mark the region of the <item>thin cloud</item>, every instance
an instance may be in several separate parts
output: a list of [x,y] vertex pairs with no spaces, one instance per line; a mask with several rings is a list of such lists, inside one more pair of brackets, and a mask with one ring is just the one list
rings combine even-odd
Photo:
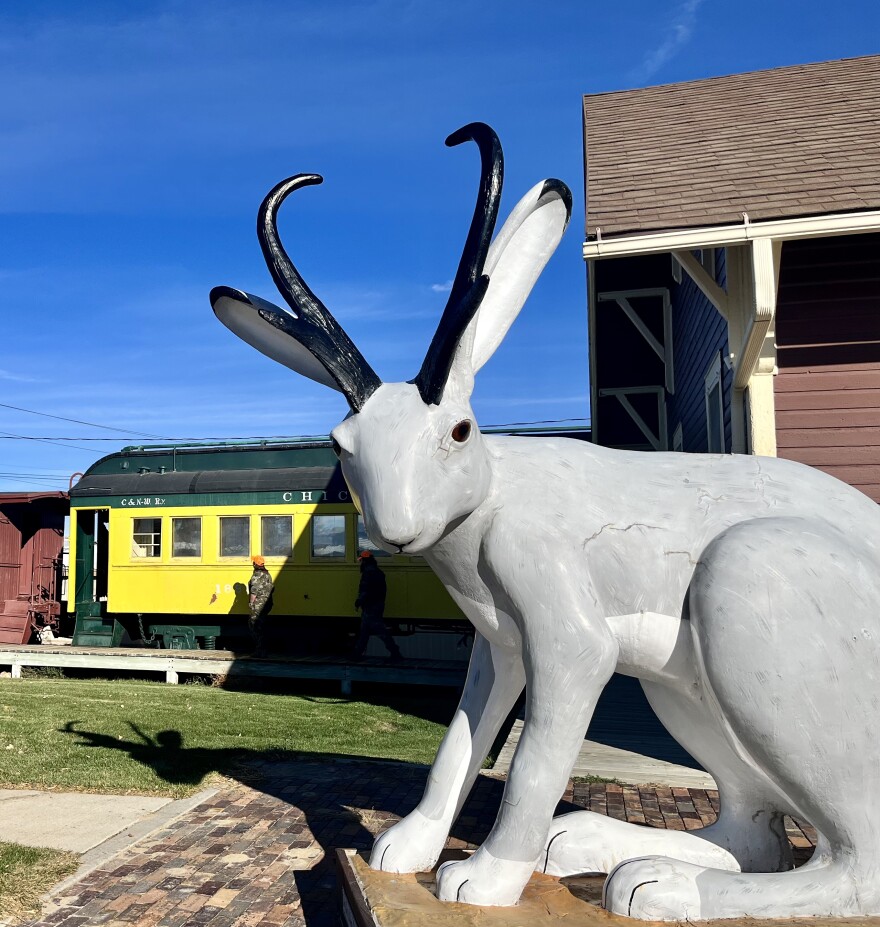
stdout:
[[441,284],[437,283],[431,285],[431,290],[436,293],[447,293],[451,291],[453,282],[451,279],[446,282]]
[[17,374],[8,370],[0,369],[0,380],[27,383],[46,382],[31,376],[21,374]]
[[697,12],[704,0],[686,0],[675,11],[671,32],[662,43],[647,55],[640,66],[632,75],[635,80],[644,80],[654,75],[684,47],[691,38],[696,24]]

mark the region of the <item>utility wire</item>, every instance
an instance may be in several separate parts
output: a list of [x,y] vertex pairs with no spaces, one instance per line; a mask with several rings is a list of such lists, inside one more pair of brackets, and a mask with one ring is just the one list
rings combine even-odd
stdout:
[[25,478],[33,481],[46,482],[57,482],[68,477],[70,474],[60,474],[52,476],[48,476],[18,471],[13,471],[9,472],[0,472],[0,479],[4,479]]
[[126,434],[147,437],[152,439],[167,440],[172,440],[165,436],[157,435],[110,426],[90,422],[56,415],[23,408],[7,404],[0,403],[0,407],[14,410],[26,413],[89,426],[115,431]]
[[[67,440],[81,440],[79,439],[65,439],[53,440],[40,437],[22,436],[4,432],[0,432],[0,439],[8,439],[36,441],[55,445],[71,449],[79,449],[89,451],[93,449],[77,445],[60,443],[60,441]],[[120,439],[110,439],[118,441]]]
[[[160,439],[173,442],[199,441],[204,442],[214,441],[253,440],[275,440],[291,438],[307,438],[326,437],[326,435],[266,435],[232,436],[206,436],[165,437]],[[590,423],[590,419],[584,417],[576,418],[549,420],[527,421],[482,426],[488,428],[509,428],[542,425],[565,425],[580,422]],[[101,437],[75,436],[73,437],[55,437],[54,441],[118,442],[123,439],[112,437]],[[38,436],[15,435],[10,433],[0,433],[0,439],[44,441],[49,439]],[[158,440],[161,436],[147,436]],[[132,433],[142,436],[144,433]]]
[[[15,477],[0,477],[0,482],[8,481],[13,482],[23,483],[27,485],[34,486],[34,480],[28,480]],[[49,489],[59,489],[58,483],[61,483],[60,491],[67,491],[67,480],[59,480],[54,484],[40,484]]]

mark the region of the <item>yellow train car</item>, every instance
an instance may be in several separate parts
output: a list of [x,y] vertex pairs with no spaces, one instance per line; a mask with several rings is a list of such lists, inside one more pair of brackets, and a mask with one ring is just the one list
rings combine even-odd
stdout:
[[70,599],[76,618],[74,644],[116,646],[138,637],[155,647],[247,649],[247,583],[252,573],[251,556],[262,554],[275,585],[269,623],[271,636],[284,648],[311,652],[344,651],[358,620],[354,605],[359,579],[358,552],[372,549],[387,577],[386,621],[408,656],[466,659],[468,623],[423,559],[388,555],[369,542],[328,441],[301,441],[131,447],[97,461],[71,490]]

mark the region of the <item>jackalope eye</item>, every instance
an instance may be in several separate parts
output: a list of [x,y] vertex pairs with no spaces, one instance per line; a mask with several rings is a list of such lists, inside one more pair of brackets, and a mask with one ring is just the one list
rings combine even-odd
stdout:
[[470,420],[464,420],[460,422],[452,429],[451,436],[454,441],[458,443],[464,443],[470,435],[472,426]]
[[332,439],[332,448],[334,453],[338,458],[341,457],[342,450],[341,446],[336,439]]

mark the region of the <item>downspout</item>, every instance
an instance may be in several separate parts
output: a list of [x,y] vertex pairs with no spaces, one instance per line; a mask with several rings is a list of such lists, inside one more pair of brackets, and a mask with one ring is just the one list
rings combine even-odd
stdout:
[[596,305],[595,268],[596,261],[588,259],[585,263],[587,276],[589,363],[591,440],[594,444],[599,442],[598,407],[598,395],[596,373],[597,354],[596,347],[596,318],[595,313]]
[[753,313],[748,324],[741,351],[736,364],[735,387],[741,389],[747,388],[755,372],[772,373],[772,369],[758,371],[766,339],[775,319],[781,248],[781,241],[767,238],[754,239],[751,244]]
[[750,451],[755,455],[773,456],[777,454],[774,388],[774,377],[776,373],[775,322],[782,241],[770,238],[755,238],[750,245],[752,270],[750,294],[751,311],[747,317],[745,334],[739,354],[735,359],[734,390],[748,390],[748,419],[747,424]]

